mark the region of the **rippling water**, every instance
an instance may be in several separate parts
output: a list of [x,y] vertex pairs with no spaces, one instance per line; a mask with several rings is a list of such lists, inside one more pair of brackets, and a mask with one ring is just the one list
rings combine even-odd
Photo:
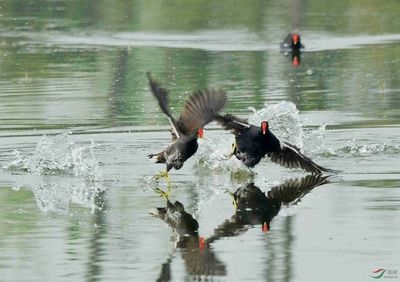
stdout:
[[[4,1],[0,5],[0,274],[5,281],[60,281],[69,280],[110,281],[114,280],[163,281],[213,280],[220,281],[368,281],[377,269],[382,268],[388,273],[399,269],[400,166],[398,161],[400,154],[400,64],[398,4],[395,0],[382,2],[364,1],[327,3],[293,1],[240,3],[204,1],[172,2],[120,1],[111,5],[104,1],[95,5],[89,1]],[[187,162],[181,170],[171,172],[171,201],[179,201],[199,223],[199,237],[179,236],[168,224],[150,214],[167,203],[152,190],[157,187],[166,189],[166,183],[152,178],[165,166],[149,162],[146,155],[160,150],[170,142],[168,123],[149,91],[145,75],[147,70],[170,90],[172,111],[177,115],[190,91],[210,87],[224,88],[228,93],[229,101],[224,111],[246,118],[256,124],[267,118],[273,132],[281,138],[295,144],[320,165],[340,171],[325,184],[310,188],[289,204],[285,203],[270,211],[269,231],[263,233],[262,222],[249,221],[234,208],[230,194],[252,182],[267,195],[289,181],[300,181],[307,175],[299,171],[286,169],[264,160],[251,172],[234,159],[224,160],[231,148],[232,136],[213,123],[207,126],[197,154]],[[277,51],[279,43],[291,29],[300,30],[306,50],[301,54],[299,66],[293,66],[292,57]],[[205,247],[197,243],[204,237]]]

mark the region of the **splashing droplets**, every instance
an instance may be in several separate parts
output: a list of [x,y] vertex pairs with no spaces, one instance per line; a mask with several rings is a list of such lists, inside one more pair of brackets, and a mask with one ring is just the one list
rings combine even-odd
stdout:
[[72,174],[76,177],[81,177],[91,181],[102,181],[103,179],[102,172],[96,159],[93,150],[96,146],[93,141],[89,146],[80,146],[76,144],[68,133],[64,133],[56,136],[43,136],[39,141],[32,155],[22,156],[20,151],[16,150],[13,152],[14,158],[7,166],[3,167],[10,170],[20,170],[35,173],[41,175]]

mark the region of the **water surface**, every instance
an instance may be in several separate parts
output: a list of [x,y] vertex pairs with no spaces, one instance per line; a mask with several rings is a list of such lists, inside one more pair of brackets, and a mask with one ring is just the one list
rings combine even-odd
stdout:
[[[2,1],[0,8],[0,242],[0,271],[5,281],[53,281],[76,280],[100,281],[125,280],[155,281],[160,278],[182,281],[211,278],[218,281],[369,281],[375,269],[399,270],[400,165],[400,98],[400,29],[398,1],[335,1],[298,1],[237,3],[233,1],[177,1],[169,2],[129,1],[109,2],[43,0],[26,3],[22,1]],[[176,247],[177,236],[167,224],[149,214],[166,203],[152,191],[157,186],[165,188],[165,182],[155,183],[151,177],[165,167],[147,161],[147,154],[160,151],[169,141],[168,122],[148,90],[145,71],[151,71],[169,90],[173,112],[178,114],[187,96],[194,90],[209,87],[224,88],[230,98],[225,110],[257,123],[262,119],[268,119],[274,132],[282,138],[294,143],[321,165],[341,171],[328,184],[315,188],[295,205],[283,206],[271,222],[269,233],[262,232],[261,225],[250,225],[233,236],[223,235],[208,246],[208,264],[213,274],[192,271],[188,266],[190,250]],[[253,176],[234,160],[222,161],[220,157],[229,152],[232,136],[213,123],[207,127],[206,136],[196,156],[188,161],[182,169],[171,173],[172,200],[179,200],[198,221],[200,235],[211,239],[217,227],[236,214],[229,193],[252,181],[264,192],[290,178],[300,179],[305,173],[281,168],[266,160],[256,167]],[[278,43],[292,29],[300,31],[306,49],[301,55],[299,67],[293,66],[291,56],[278,52]]]

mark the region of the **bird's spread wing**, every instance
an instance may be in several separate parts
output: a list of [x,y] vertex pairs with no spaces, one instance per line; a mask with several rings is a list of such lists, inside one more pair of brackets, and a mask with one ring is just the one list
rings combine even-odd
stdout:
[[233,130],[235,131],[242,130],[251,126],[246,120],[242,119],[230,114],[223,115],[225,116],[217,115],[215,118],[215,120],[219,123],[227,130]]
[[299,201],[299,200],[313,189],[321,185],[329,183],[329,176],[318,174],[320,175],[308,175],[299,179],[289,179],[285,180],[282,184],[278,186],[272,187],[270,191],[267,192],[267,198],[270,199],[276,200],[282,203],[287,204],[291,203],[295,201]]
[[175,140],[180,137],[180,133],[175,119],[172,115],[169,109],[168,91],[167,89],[162,87],[158,82],[153,79],[150,72],[147,72],[146,74],[148,78],[149,84],[153,94],[156,98],[162,111],[168,118],[171,125],[172,131],[171,129],[172,139]]
[[314,162],[309,158],[301,153],[299,148],[289,143],[281,142],[279,150],[271,152],[267,154],[272,161],[285,167],[292,168],[300,168],[304,170],[315,174],[319,174],[323,172],[331,172],[331,170],[325,168],[319,165]]
[[197,91],[193,93],[186,103],[183,111],[177,123],[179,131],[187,135],[192,134],[196,130],[204,127],[208,123],[212,121],[220,110],[224,107],[227,99],[226,93],[221,90],[207,90],[203,91]]

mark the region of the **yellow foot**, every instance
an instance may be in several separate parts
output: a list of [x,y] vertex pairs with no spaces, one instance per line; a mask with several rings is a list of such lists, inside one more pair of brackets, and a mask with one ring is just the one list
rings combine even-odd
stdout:
[[170,183],[170,177],[168,171],[163,171],[153,177],[157,180],[159,180],[161,178],[165,178],[169,187]]
[[232,145],[231,153],[225,156],[227,160],[231,158],[235,153],[237,149],[236,142],[233,142]]
[[160,195],[160,197],[164,197],[168,202],[169,198],[171,192],[169,186],[166,192],[161,189],[157,187],[156,189],[155,187],[154,191]]
[[237,202],[235,198],[234,193],[230,192],[229,193],[232,199],[234,207],[235,207],[236,210],[238,206],[237,203]]

